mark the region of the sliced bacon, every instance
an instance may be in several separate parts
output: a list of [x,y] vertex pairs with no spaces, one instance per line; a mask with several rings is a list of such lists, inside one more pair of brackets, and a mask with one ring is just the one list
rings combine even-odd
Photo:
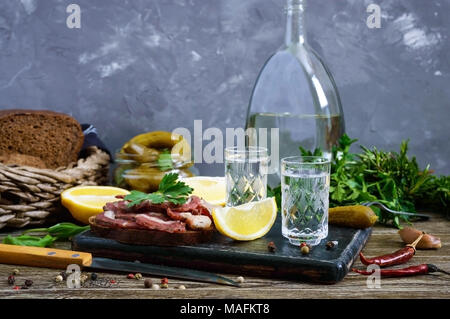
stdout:
[[115,218],[120,219],[131,221],[135,221],[136,214],[130,213],[125,213],[118,211],[120,212],[115,213]]
[[206,207],[200,204],[200,205],[196,206],[198,207],[193,211],[195,212],[194,215],[203,215],[209,217],[211,220],[212,218],[212,216],[210,210]]
[[95,222],[101,226],[102,226],[115,229],[145,229],[145,228],[133,221],[120,219],[115,218],[113,219],[109,217],[104,213],[100,213],[102,214],[97,215],[95,221]]
[[196,196],[191,196],[188,201],[184,204],[180,206],[172,208],[173,207],[169,208],[174,212],[189,212],[193,214],[194,215],[204,215],[209,217],[212,218],[211,214],[208,208],[203,205],[202,202],[201,198],[200,198]]
[[211,220],[208,216],[200,215],[192,215],[189,213],[184,213],[187,214],[185,222],[191,230],[206,230],[210,229],[212,225],[212,221]]
[[181,232],[185,232],[186,228],[184,223],[176,220],[163,220],[157,217],[146,214],[138,214],[136,217],[136,224],[143,226],[148,229],[164,231],[171,233]]
[[123,200],[121,201],[111,202],[106,204],[103,208],[105,211],[108,210],[115,212],[113,213],[129,214],[127,213],[135,214],[149,212],[165,213],[166,208],[166,204],[152,204],[149,200],[144,201],[139,204],[132,207],[128,207],[128,201]]
[[154,204],[147,200],[139,204],[132,207],[128,207],[129,201],[124,200],[108,203],[104,206],[104,213],[97,215],[96,222],[107,227],[118,228],[124,228],[147,229],[158,230],[170,232],[186,232],[186,226],[192,230],[201,230],[210,229],[212,225],[212,217],[209,210],[198,196],[191,196],[185,204],[181,205],[175,205],[171,203]]
[[195,196],[191,196],[186,203],[178,206],[169,207],[174,211],[185,212],[191,212],[197,209],[201,202],[201,200],[199,197]]
[[146,213],[144,214],[152,217],[156,217],[164,221],[168,221],[173,220],[168,216],[167,215],[167,214],[152,212],[148,212],[150,213]]
[[178,220],[183,222],[186,223],[191,230],[206,230],[211,228],[212,222],[211,218],[207,216],[201,215],[193,215],[192,213],[188,212],[180,212],[174,211],[168,207],[167,211],[167,215],[174,220]]
[[178,220],[182,221],[186,219],[187,218],[183,215],[187,212],[181,211],[175,211],[170,208],[167,208],[167,215],[173,220]]
[[151,212],[161,213],[165,214],[166,208],[164,203],[162,204],[152,204],[150,201],[146,200],[137,205],[132,208],[133,212],[140,212],[138,213]]
[[125,213],[126,212],[131,212],[127,206],[128,201],[115,201],[117,202],[112,202],[106,203],[104,207],[103,206],[104,211],[112,211],[117,214],[117,213],[121,212]]

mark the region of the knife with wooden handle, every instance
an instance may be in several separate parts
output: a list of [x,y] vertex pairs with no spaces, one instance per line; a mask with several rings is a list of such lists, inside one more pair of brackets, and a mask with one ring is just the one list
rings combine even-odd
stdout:
[[22,246],[0,244],[0,263],[18,265],[62,269],[67,269],[67,265],[76,264],[83,268],[90,268],[103,270],[124,272],[131,273],[137,272],[145,274],[199,281],[235,286],[241,286],[237,282],[222,276],[207,272],[189,269],[125,261],[94,257],[89,253],[58,249]]

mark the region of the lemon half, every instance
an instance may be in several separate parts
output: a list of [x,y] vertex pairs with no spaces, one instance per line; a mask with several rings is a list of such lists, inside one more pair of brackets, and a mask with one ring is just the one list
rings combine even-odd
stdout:
[[212,214],[217,230],[224,235],[236,240],[246,241],[256,239],[262,237],[269,232],[275,221],[277,216],[277,205],[274,197],[259,201],[247,203],[239,206],[231,207],[219,207],[214,209]]
[[61,195],[61,201],[63,206],[67,208],[75,219],[83,223],[88,224],[89,222],[89,217],[96,215],[102,212],[105,204],[109,202],[120,201],[114,196],[121,195],[125,195],[129,194],[129,191],[121,188],[106,186],[78,186],[65,190]]
[[192,194],[204,199],[204,200],[213,205],[217,205],[224,206],[226,201],[226,190],[225,177],[215,177],[200,176],[185,178],[181,180],[194,189]]

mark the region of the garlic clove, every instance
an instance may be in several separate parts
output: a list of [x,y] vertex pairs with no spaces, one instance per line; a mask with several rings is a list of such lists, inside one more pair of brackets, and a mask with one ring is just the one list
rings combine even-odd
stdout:
[[[441,240],[437,237],[430,234],[425,234],[419,242],[416,247],[418,249],[437,249],[442,247]],[[398,231],[401,238],[406,244],[410,244],[416,240],[423,232],[411,227],[405,227]]]

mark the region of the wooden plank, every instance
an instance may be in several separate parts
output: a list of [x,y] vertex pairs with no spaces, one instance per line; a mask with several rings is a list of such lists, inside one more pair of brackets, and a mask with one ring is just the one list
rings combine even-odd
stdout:
[[[118,281],[118,288],[100,289],[69,289],[63,284],[56,284],[52,279],[58,274],[58,270],[43,268],[26,267],[0,264],[0,294],[0,298],[81,298],[85,299],[96,298],[241,298],[271,299],[282,298],[331,298],[335,299],[344,298],[418,298],[422,299],[437,298],[443,298],[450,299],[450,277],[441,274],[402,278],[390,278],[382,279],[380,289],[368,289],[366,283],[366,277],[351,272],[340,282],[334,285],[322,285],[283,280],[251,277],[246,277],[242,288],[238,288],[180,280],[169,280],[169,289],[153,290],[143,288],[143,281],[127,280],[123,274],[98,273],[99,278],[110,278]],[[446,270],[450,270],[450,221],[439,215],[433,214],[430,221],[413,224],[416,228],[427,231],[441,238],[443,245],[441,249],[428,251],[420,250],[412,260],[400,267],[409,266],[421,263],[433,263]],[[369,256],[373,256],[391,252],[402,246],[396,229],[378,225],[373,230],[371,237],[363,251]],[[6,277],[15,268],[20,268],[20,275],[16,277],[18,285],[22,285],[25,279],[31,279],[35,282],[30,289],[15,291],[7,284]],[[70,242],[56,242],[56,248],[65,249],[70,249]],[[7,232],[3,229],[0,235],[0,240],[9,234],[18,235],[22,231]],[[187,289],[182,291],[174,288],[180,284],[185,285]],[[354,266],[363,268],[358,259]],[[151,277],[157,284],[161,278]],[[241,273],[234,273],[231,277],[242,275]]]

